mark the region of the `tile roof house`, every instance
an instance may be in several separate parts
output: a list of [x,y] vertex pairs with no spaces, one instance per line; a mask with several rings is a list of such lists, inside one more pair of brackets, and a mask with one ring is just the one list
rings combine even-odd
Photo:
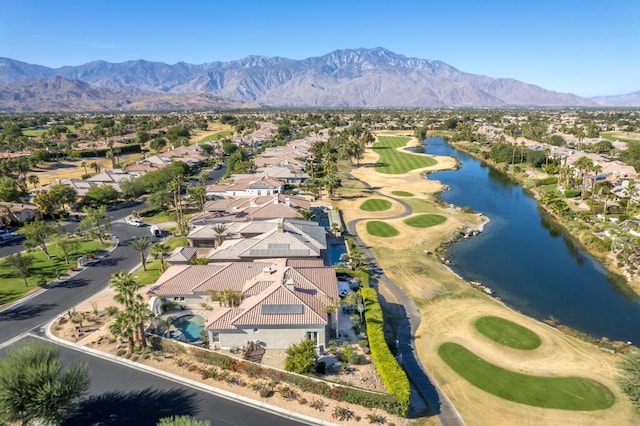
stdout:
[[284,188],[284,182],[266,176],[250,175],[239,178],[230,184],[215,184],[206,186],[206,195],[209,197],[215,196],[220,197],[228,197],[243,196],[247,197],[256,196],[272,195],[283,192]]
[[0,224],[7,225],[14,223],[24,223],[34,219],[42,217],[36,205],[29,203],[0,202]]
[[229,224],[223,233],[219,236],[215,231],[213,226],[199,226],[193,229],[187,237],[189,244],[192,248],[207,247],[215,247],[205,255],[211,262],[230,261],[251,261],[258,258],[323,258],[327,248],[326,231],[318,223],[294,219],[272,219],[247,222],[236,222]]
[[199,225],[225,223],[241,221],[262,220],[266,219],[285,218],[295,219],[300,218],[299,211],[310,209],[310,202],[304,198],[284,195],[285,194],[277,194],[269,196],[227,198],[208,201],[204,206],[204,212],[192,216],[189,221],[193,225]]
[[232,262],[203,265],[175,265],[168,268],[149,291],[150,295],[184,303],[187,308],[212,303],[209,295],[229,290],[242,296],[238,307],[215,306],[205,324],[211,347],[224,349],[243,346],[258,339],[266,348],[282,349],[307,338],[314,339],[318,347],[325,347],[329,336],[329,330],[337,324],[336,310],[332,310],[339,298],[336,274],[334,268],[319,266],[318,260],[261,259],[253,262]]

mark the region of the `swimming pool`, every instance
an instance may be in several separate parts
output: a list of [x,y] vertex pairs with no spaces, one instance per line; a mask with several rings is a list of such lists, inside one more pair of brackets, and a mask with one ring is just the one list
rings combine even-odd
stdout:
[[331,244],[328,246],[330,254],[332,265],[332,266],[341,263],[340,256],[348,251],[346,249],[344,242],[340,244]]
[[[204,328],[204,319],[198,315],[186,315],[175,320],[171,324],[178,329],[186,341],[192,343],[201,340],[201,333]],[[168,336],[171,338],[175,338],[181,341],[179,333],[173,333]]]

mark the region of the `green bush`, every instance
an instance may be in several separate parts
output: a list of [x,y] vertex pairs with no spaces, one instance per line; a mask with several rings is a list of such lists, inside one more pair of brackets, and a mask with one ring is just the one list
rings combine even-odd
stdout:
[[361,293],[365,301],[365,315],[367,331],[371,353],[377,369],[388,392],[396,397],[399,405],[398,410],[393,414],[399,414],[405,417],[408,412],[410,399],[410,387],[408,378],[405,372],[400,366],[389,349],[385,339],[383,327],[384,324],[382,310],[378,302],[378,298],[376,290],[372,288],[362,288]]
[[558,182],[558,178],[554,176],[549,177],[535,180],[534,183],[536,187],[557,184]]
[[568,189],[564,191],[564,196],[567,198],[573,198],[577,197],[581,195],[581,190],[573,189]]

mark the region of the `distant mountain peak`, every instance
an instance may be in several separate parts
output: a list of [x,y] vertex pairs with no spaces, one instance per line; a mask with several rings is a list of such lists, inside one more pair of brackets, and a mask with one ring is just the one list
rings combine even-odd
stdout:
[[[209,94],[236,104],[246,102],[275,107],[469,107],[536,106],[556,107],[569,106],[594,106],[595,102],[574,95],[554,92],[512,79],[500,79],[465,73],[441,61],[408,57],[382,47],[337,49],[322,56],[300,60],[252,55],[235,61],[192,64],[181,62],[172,65],[144,60],[134,60],[117,63],[95,61],[77,66],[67,66],[54,69],[4,58],[0,58],[0,87],[31,79],[45,79],[56,76],[90,85],[81,89],[89,92],[94,89],[107,88],[113,92],[103,92],[103,96],[114,97],[136,90],[146,96],[161,95],[185,96],[189,94]],[[50,82],[48,91],[63,90],[67,83],[57,79],[57,86]]]

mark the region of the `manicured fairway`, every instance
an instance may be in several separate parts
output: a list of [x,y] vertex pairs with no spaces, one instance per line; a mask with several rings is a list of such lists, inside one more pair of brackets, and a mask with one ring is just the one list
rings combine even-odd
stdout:
[[427,167],[437,164],[437,161],[431,157],[406,153],[397,150],[395,149],[406,145],[409,138],[405,137],[389,136],[380,136],[377,143],[374,143],[373,150],[381,156],[376,165],[376,171],[388,174],[401,174],[415,169]]
[[401,197],[413,197],[414,195],[413,193],[405,191],[392,191],[392,195],[398,196]]
[[378,221],[369,221],[366,225],[367,232],[373,236],[384,237],[394,237],[399,235],[399,231],[392,226],[384,222]]
[[446,217],[441,215],[433,214],[423,214],[415,216],[409,218],[404,221],[407,225],[414,227],[420,228],[424,228],[433,226],[441,224],[446,221]]
[[232,130],[221,130],[207,136],[199,140],[199,142],[203,142],[214,141],[227,137],[233,134],[235,132]]
[[438,349],[439,355],[451,368],[468,381],[479,388],[491,394],[510,401],[538,407],[568,410],[587,411],[606,409],[612,406],[615,402],[615,397],[607,387],[593,380],[579,377],[553,377],[531,376],[507,370],[492,364],[479,357],[459,344],[447,342],[441,345]]
[[392,205],[390,201],[382,199],[369,199],[363,203],[360,207],[361,210],[368,211],[384,211],[390,209]]
[[541,346],[541,339],[537,334],[526,328],[509,320],[493,316],[484,316],[475,321],[475,326],[478,331],[496,342],[516,349],[531,350]]

